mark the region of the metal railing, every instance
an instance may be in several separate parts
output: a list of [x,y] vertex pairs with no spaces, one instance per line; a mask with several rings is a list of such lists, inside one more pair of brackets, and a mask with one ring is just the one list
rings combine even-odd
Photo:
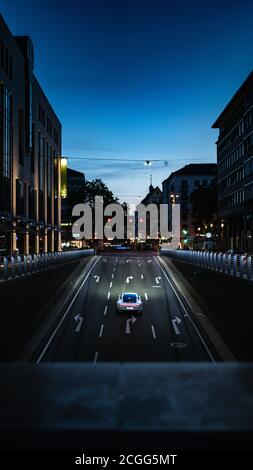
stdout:
[[160,250],[160,256],[167,256],[193,264],[203,268],[245,279],[252,281],[253,279],[253,256],[235,254],[235,255],[226,253],[189,250],[177,250],[163,249]]
[[31,274],[40,271],[48,269],[49,267],[84,257],[91,256],[95,254],[95,250],[91,249],[85,250],[79,250],[64,252],[58,252],[42,254],[36,254],[17,256],[5,257],[1,258],[0,265],[0,282]]

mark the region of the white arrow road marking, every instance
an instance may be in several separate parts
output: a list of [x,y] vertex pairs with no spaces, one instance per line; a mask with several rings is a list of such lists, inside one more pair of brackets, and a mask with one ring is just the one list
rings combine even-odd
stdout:
[[159,276],[155,278],[156,284],[160,284],[161,277]]
[[112,286],[112,281],[110,284],[110,289]]
[[83,317],[79,316],[81,315],[79,314],[75,316],[74,319],[77,323],[78,321],[78,324],[75,330],[76,332],[80,332],[81,327],[83,322]]
[[103,333],[104,326],[102,323],[99,335],[99,338],[101,338]]
[[131,259],[127,259],[126,262],[127,263],[131,262],[132,260]]
[[183,321],[180,318],[176,317],[173,320],[172,318],[172,322],[174,330],[176,334],[176,335],[180,335],[180,331],[177,325],[178,325]]
[[154,260],[149,259],[148,262],[149,263],[150,263]]
[[106,304],[104,311],[104,315],[108,314],[107,313],[108,307]]
[[97,361],[98,355],[98,350],[95,354],[94,363],[98,362]]
[[148,298],[147,293],[143,294],[145,295],[145,299],[148,300]]
[[144,279],[143,274],[141,274],[141,279]]
[[96,279],[96,283],[98,283],[100,279],[100,278],[98,275],[94,275],[94,279]]
[[131,330],[130,332],[130,324],[131,322],[134,323],[136,322],[136,318],[133,316],[127,320],[126,325],[126,334],[130,334]]
[[110,296],[110,292],[108,292],[108,295],[107,297],[109,300]]
[[155,330],[153,325],[151,326],[152,330],[153,338],[156,339],[156,335]]
[[129,276],[128,278],[127,276],[126,283],[129,283],[132,278],[133,280],[133,276]]
[[107,262],[107,259],[103,258],[103,262]]

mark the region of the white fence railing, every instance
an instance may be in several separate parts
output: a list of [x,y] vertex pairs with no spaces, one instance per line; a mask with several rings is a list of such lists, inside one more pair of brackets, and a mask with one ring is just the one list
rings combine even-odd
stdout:
[[252,281],[253,279],[253,256],[244,255],[210,252],[189,250],[171,250],[162,248],[160,252],[160,256],[165,256],[191,263],[204,268]]
[[0,282],[3,281],[30,274],[47,269],[52,266],[56,265],[84,257],[91,256],[95,254],[94,249],[90,250],[79,250],[64,252],[59,252],[43,254],[35,254],[19,256],[5,257],[1,258],[0,265]]

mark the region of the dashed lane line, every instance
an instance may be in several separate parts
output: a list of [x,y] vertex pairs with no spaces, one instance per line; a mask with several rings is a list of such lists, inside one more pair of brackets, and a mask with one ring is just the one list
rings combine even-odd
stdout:
[[104,325],[102,324],[100,329],[99,338],[101,338],[103,334]]

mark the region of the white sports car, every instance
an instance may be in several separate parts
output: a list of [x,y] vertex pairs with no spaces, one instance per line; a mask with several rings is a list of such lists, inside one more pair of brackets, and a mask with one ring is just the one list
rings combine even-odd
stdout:
[[117,310],[119,313],[124,312],[130,312],[141,313],[143,309],[143,305],[142,302],[141,297],[140,295],[136,293],[131,293],[125,292],[121,294],[120,294],[118,298],[117,305]]

